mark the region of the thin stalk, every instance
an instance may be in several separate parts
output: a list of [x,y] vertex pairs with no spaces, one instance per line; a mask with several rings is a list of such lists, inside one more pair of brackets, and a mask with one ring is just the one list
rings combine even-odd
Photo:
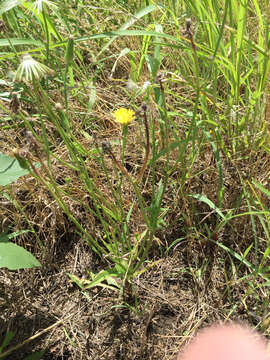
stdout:
[[126,125],[124,125],[122,129],[122,142],[121,157],[122,165],[124,168],[124,163],[125,151],[127,139],[128,130],[128,126]]
[[48,65],[49,61],[49,57],[50,41],[49,31],[48,29],[47,18],[45,9],[45,5],[43,3],[42,6],[42,16],[44,21],[44,25],[46,37],[46,41],[45,45],[46,49],[46,57],[47,61],[46,65]]
[[140,181],[145,171],[150,152],[150,147],[149,130],[147,117],[146,110],[146,106],[145,104],[142,106],[144,115],[143,117],[145,129],[146,142],[146,146],[144,162],[142,167],[138,175],[136,180],[137,182]]
[[102,145],[103,151],[109,155],[115,164],[118,168],[126,177],[133,187],[139,202],[141,213],[146,224],[148,224],[148,218],[145,210],[147,207],[142,197],[138,187],[136,183],[132,178],[124,167],[119,162],[116,158],[111,149],[109,144],[103,141]]

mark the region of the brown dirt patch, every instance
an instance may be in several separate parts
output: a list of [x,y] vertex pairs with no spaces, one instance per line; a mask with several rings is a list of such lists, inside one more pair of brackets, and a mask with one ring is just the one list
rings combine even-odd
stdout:
[[[219,320],[236,319],[247,321],[253,326],[261,322],[264,314],[270,311],[269,305],[264,306],[268,295],[252,294],[245,281],[236,281],[234,288],[225,285],[234,278],[227,279],[232,270],[227,254],[213,246],[198,251],[190,241],[180,244],[169,256],[162,258],[158,265],[136,279],[133,284],[136,289],[138,303],[135,312],[121,307],[117,293],[107,289],[94,289],[84,294],[75,286],[69,282],[67,271],[83,277],[88,269],[96,271],[101,264],[91,253],[84,242],[73,237],[57,246],[52,265],[45,265],[40,269],[11,272],[0,270],[1,297],[0,310],[1,336],[0,343],[8,329],[16,333],[10,347],[21,343],[30,337],[51,326],[49,330],[25,346],[9,355],[6,359],[11,360],[23,359],[26,354],[46,348],[46,352],[43,359],[102,359],[106,360],[123,359],[162,359],[173,360],[179,348],[185,344],[198,328]],[[244,276],[248,270],[243,266],[239,271]]]

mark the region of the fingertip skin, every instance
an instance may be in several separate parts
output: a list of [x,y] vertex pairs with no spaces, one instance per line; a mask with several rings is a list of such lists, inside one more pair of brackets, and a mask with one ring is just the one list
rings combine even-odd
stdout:
[[267,349],[267,343],[265,339],[256,332],[250,329],[249,327],[234,323],[230,324],[216,325],[201,330],[197,335],[178,355],[177,360],[270,360],[269,353]]

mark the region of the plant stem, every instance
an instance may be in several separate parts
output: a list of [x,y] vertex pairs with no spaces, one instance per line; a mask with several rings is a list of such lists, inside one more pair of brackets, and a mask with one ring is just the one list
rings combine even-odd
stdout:
[[149,159],[150,148],[149,131],[147,116],[146,111],[146,106],[143,106],[143,110],[144,114],[143,118],[144,122],[146,139],[146,149],[144,161],[143,165],[137,177],[136,181],[140,181],[143,175],[147,165],[148,157]]

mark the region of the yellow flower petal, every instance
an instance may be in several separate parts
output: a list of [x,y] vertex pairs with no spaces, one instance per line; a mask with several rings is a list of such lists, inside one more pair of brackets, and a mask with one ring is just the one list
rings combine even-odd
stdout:
[[135,112],[132,110],[124,108],[121,108],[113,112],[114,118],[115,116],[115,121],[123,125],[127,125],[128,124],[133,120],[134,120],[135,116]]

